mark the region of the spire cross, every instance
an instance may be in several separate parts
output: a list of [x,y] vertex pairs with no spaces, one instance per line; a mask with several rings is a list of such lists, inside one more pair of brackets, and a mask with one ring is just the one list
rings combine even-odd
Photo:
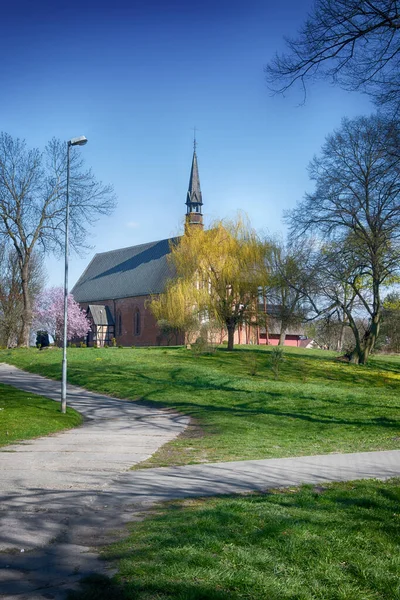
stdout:
[[193,143],[194,151],[196,151],[197,146],[196,133],[198,130],[195,125],[193,128],[194,134]]

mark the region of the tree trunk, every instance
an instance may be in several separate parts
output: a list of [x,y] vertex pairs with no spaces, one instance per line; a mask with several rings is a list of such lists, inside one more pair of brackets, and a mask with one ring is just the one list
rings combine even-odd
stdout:
[[380,314],[374,315],[374,317],[369,328],[365,333],[363,337],[363,349],[362,353],[360,357],[360,364],[366,364],[368,360],[370,354],[373,350],[375,346],[376,341],[379,334],[380,326]]
[[380,314],[376,314],[373,318],[370,326],[365,333],[361,340],[356,338],[356,346],[350,355],[350,362],[356,364],[366,364],[368,360],[370,354],[373,350],[379,333],[381,316]]
[[353,364],[359,364],[361,351],[360,349],[356,347],[351,353],[349,357],[349,362]]
[[338,352],[342,352],[344,343],[345,328],[345,324],[343,323],[341,323],[340,331],[339,336],[337,342],[337,346],[336,351]]
[[29,347],[30,337],[30,333],[32,322],[32,311],[29,286],[29,259],[26,256],[20,268],[21,274],[21,282],[23,303],[22,322],[19,335],[18,344],[19,347]]
[[234,338],[235,328],[235,324],[231,322],[228,322],[227,324],[228,338],[228,344],[227,349],[229,350],[233,350],[234,346]]
[[345,355],[348,356],[350,362],[354,364],[359,364],[360,357],[362,353],[362,343],[358,329],[353,317],[350,313],[347,313],[348,321],[350,327],[354,335],[355,343],[355,347],[350,354]]
[[287,328],[281,325],[280,334],[278,345],[282,347],[285,343],[286,335]]

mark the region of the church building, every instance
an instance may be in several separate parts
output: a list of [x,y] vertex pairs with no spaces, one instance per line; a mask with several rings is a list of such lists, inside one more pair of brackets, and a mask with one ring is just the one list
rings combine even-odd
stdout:
[[[126,346],[141,346],[168,345],[169,341],[162,334],[152,313],[147,305],[152,295],[156,295],[164,292],[167,281],[175,276],[173,266],[168,259],[171,249],[171,245],[178,242],[179,238],[171,238],[96,254],[71,291],[75,299],[87,313],[92,326],[85,343],[90,346],[98,346],[111,345],[114,338],[117,345]],[[195,143],[192,161],[189,184],[186,199],[186,227],[203,227],[202,198]],[[235,343],[246,343],[278,345],[280,324],[274,317],[273,310],[269,311],[270,317],[268,329],[244,325],[239,327],[235,334]],[[296,330],[288,332],[284,345],[297,346],[306,346],[309,342],[300,327]],[[184,344],[184,334],[174,338],[173,343],[177,345]],[[221,343],[226,334],[221,330]]]
[[[109,345],[114,337],[118,346],[146,346],[167,344],[167,340],[164,340],[153,315],[146,305],[151,295],[163,293],[167,280],[174,276],[173,267],[167,259],[172,244],[180,238],[171,238],[96,254],[73,288],[72,293],[75,299],[87,312],[92,327],[87,337],[87,345]],[[186,200],[186,225],[192,227],[203,227],[202,199],[196,151],[195,147],[193,154],[189,185]],[[173,341],[179,344],[185,343],[183,337]]]

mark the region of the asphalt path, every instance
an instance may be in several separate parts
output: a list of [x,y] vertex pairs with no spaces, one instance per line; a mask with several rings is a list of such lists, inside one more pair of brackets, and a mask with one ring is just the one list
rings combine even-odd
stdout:
[[[103,567],[92,550],[92,546],[110,542],[138,507],[125,506],[126,499],[123,495],[123,507],[116,491],[118,477],[129,471],[130,467],[148,458],[160,447],[183,431],[190,419],[180,414],[98,394],[73,386],[68,386],[68,405],[80,412],[84,417],[83,425],[75,429],[1,448],[0,457],[0,598],[62,598],[66,589],[87,574],[101,571]],[[14,386],[22,390],[60,401],[60,382],[27,373],[7,364],[0,364],[0,382]]]

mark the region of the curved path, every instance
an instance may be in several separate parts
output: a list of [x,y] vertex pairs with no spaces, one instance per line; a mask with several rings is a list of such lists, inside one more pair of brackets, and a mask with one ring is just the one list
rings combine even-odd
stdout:
[[[73,588],[82,576],[107,570],[90,548],[106,544],[122,534],[126,522],[142,518],[144,512],[157,501],[193,496],[200,496],[260,490],[311,483],[400,476],[400,450],[375,452],[247,461],[129,471],[130,466],[145,459],[164,443],[172,439],[186,427],[188,417],[111,398],[74,387],[68,387],[69,404],[85,415],[86,421],[80,428],[4,448],[0,455],[0,551],[0,598],[37,600],[65,598],[65,590]],[[59,383],[0,364],[0,381],[31,392],[59,400]]]
[[[161,446],[176,437],[188,424],[189,418],[170,411],[147,407],[138,403],[121,400],[94,393],[68,385],[68,405],[80,412],[85,418],[84,424],[78,428],[4,447],[0,453],[0,598],[46,598],[57,597],[49,589],[49,585],[59,590],[65,583],[68,587],[83,575],[100,569],[96,555],[88,551],[95,543],[107,541],[109,531],[122,526],[132,513],[131,509],[125,516],[121,503],[113,492],[116,478],[135,464],[148,458]],[[61,383],[28,373],[7,364],[0,364],[0,382],[59,401]],[[34,596],[34,590],[40,588],[45,591],[39,592]],[[111,497],[104,501],[103,494]]]
[[[108,485],[111,478],[152,455],[159,447],[176,437],[188,424],[189,418],[170,411],[144,406],[139,403],[116,399],[68,385],[68,404],[84,416],[85,420],[82,426],[48,436],[5,447],[0,454],[0,492],[14,492],[28,488],[60,490],[76,489],[102,489]],[[0,382],[59,401],[61,387],[60,382],[22,371],[13,366],[0,363]]]

